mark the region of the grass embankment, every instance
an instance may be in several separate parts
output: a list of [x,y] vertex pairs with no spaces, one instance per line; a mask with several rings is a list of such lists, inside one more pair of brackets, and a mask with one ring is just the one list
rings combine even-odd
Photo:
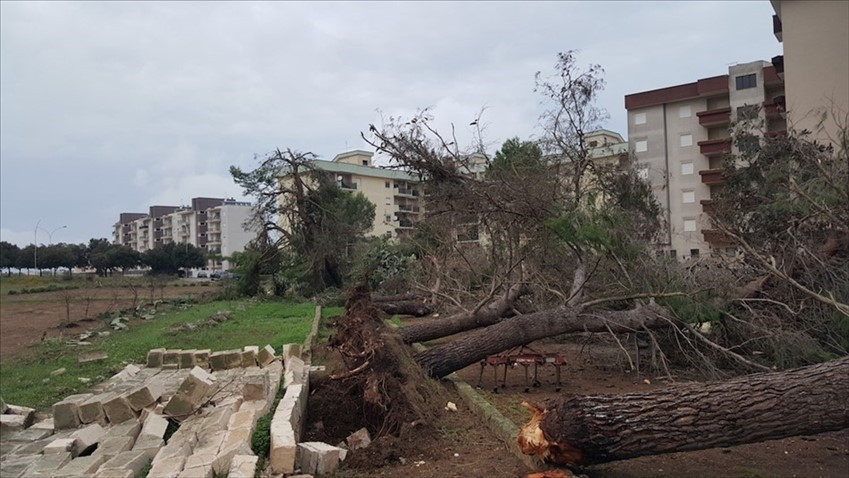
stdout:
[[[148,321],[133,320],[126,331],[111,331],[110,336],[93,339],[91,346],[75,347],[58,340],[45,341],[26,357],[0,362],[0,394],[6,402],[44,410],[67,395],[83,392],[92,385],[107,378],[128,363],[144,363],[148,351],[154,348],[226,350],[246,346],[271,344],[278,352],[284,343],[302,343],[309,332],[314,314],[314,304],[287,304],[280,302],[218,301],[193,306],[185,310],[171,311]],[[200,322],[210,315],[225,310],[232,312],[232,319],[215,326],[172,332],[172,327],[178,324]],[[81,352],[100,350],[108,352],[108,359],[99,362],[80,364],[77,360]],[[51,376],[51,372],[61,368],[66,369],[62,375]],[[339,309],[327,309],[326,315],[339,314]],[[91,379],[90,383],[80,382],[81,377]]]

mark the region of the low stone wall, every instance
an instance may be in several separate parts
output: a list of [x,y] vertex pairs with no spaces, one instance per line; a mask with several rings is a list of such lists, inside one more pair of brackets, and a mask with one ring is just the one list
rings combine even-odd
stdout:
[[[213,353],[208,350],[152,350],[148,355],[149,368],[130,365],[89,393],[69,396],[55,405],[52,419],[3,434],[0,438],[0,476],[13,478],[26,477],[132,477],[150,463],[149,478],[191,478],[217,475],[253,476],[256,460],[249,446],[258,418],[269,411],[281,381],[283,365],[270,346],[254,347]],[[165,444],[164,438],[170,422],[180,426]]]

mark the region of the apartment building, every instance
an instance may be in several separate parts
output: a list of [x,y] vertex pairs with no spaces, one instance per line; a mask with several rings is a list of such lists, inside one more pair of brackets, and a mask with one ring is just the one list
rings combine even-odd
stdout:
[[818,140],[837,142],[839,126],[849,127],[849,1],[802,1],[770,0],[776,14],[773,17],[773,31],[778,41],[783,43],[784,54],[773,58],[773,65],[785,84],[787,115],[791,126],[797,130],[808,129]]
[[[375,207],[375,216],[373,228],[367,235],[391,238],[401,237],[410,234],[422,213],[423,190],[417,177],[407,172],[382,168],[373,166],[373,153],[361,150],[355,150],[336,155],[331,161],[321,160],[312,160],[309,165],[316,171],[326,174],[333,179],[340,189],[354,193],[362,193]],[[286,181],[285,173],[280,180]]]
[[734,252],[723,236],[712,229],[706,213],[710,211],[712,195],[723,185],[722,168],[723,156],[733,150],[729,125],[741,115],[758,116],[764,123],[767,134],[783,134],[787,128],[783,113],[784,101],[784,85],[773,66],[768,62],[756,61],[729,67],[728,74],[698,80],[694,82],[627,95],[624,103],[628,113],[628,132],[630,149],[634,151],[641,176],[649,181],[659,202],[665,211],[666,229],[657,246],[658,253],[678,258],[690,258],[708,254],[730,254]]
[[191,244],[204,250],[210,258],[208,264],[208,268],[228,270],[232,265],[227,260],[222,261],[219,257],[227,257],[244,249],[248,242],[256,236],[256,232],[247,230],[244,225],[250,216],[252,207],[250,203],[220,198],[197,197],[192,199],[190,206],[151,206],[148,213],[120,213],[118,222],[113,225],[113,243],[128,246],[142,253],[157,246],[170,243]]

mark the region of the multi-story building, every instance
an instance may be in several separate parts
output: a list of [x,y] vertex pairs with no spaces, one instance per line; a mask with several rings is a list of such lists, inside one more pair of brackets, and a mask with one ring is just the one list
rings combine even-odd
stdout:
[[256,237],[256,232],[248,230],[245,225],[251,214],[252,207],[250,203],[236,201],[232,199],[198,197],[192,199],[191,206],[151,206],[148,213],[122,213],[113,228],[113,243],[128,246],[137,251],[143,252],[166,243],[191,244],[204,250],[209,258],[208,268],[229,270],[231,264],[223,258],[243,250],[249,241]]
[[627,95],[625,101],[628,117],[629,145],[635,155],[640,174],[651,183],[657,199],[665,211],[666,231],[657,245],[659,252],[678,258],[696,257],[709,253],[732,253],[733,249],[722,236],[712,229],[706,213],[710,211],[712,193],[723,185],[722,164],[724,154],[733,152],[730,124],[741,115],[762,120],[767,134],[782,134],[787,129],[782,111],[784,103],[784,85],[771,64],[761,61],[730,66],[728,74],[703,79],[690,83]]
[[817,140],[839,143],[839,127],[849,127],[849,1],[804,1],[770,0],[775,12],[773,19],[773,30],[778,41],[783,43],[784,54],[773,59],[773,64],[785,84],[787,113],[790,125],[797,130],[806,129],[814,133]]
[[[331,161],[321,160],[310,161],[309,165],[316,171],[329,175],[340,189],[354,193],[362,193],[375,207],[375,217],[372,230],[367,235],[394,238],[409,234],[421,216],[423,192],[420,182],[416,176],[407,172],[376,167],[372,163],[373,153],[359,150],[337,154]],[[287,181],[287,176],[283,174],[280,181]]]

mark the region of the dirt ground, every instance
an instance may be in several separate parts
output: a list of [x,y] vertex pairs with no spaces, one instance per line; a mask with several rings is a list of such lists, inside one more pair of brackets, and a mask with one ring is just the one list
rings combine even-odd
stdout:
[[[96,318],[99,313],[114,312],[133,305],[133,292],[127,288],[91,288],[18,295],[5,295],[0,298],[0,359],[7,359],[21,354],[44,337],[67,336],[101,328],[106,325],[104,321]],[[191,297],[199,299],[203,296],[217,293],[220,289],[216,284],[204,287],[180,287],[170,286],[161,290],[157,288],[154,293],[154,298]],[[150,288],[139,288],[139,302],[150,301]],[[64,329],[60,327],[67,318],[66,297],[70,298],[70,310],[71,326]]]
[[[383,440],[379,445],[354,453],[335,477],[379,477],[396,478],[440,477],[522,477],[530,471],[499,442],[465,404],[447,380],[443,385],[458,408],[456,413],[446,412],[429,423],[403,431],[401,437]],[[825,477],[846,478],[849,474],[849,428],[841,431],[806,437],[797,437],[727,448],[644,457],[574,470],[591,478],[727,476],[744,478],[771,477]],[[537,387],[525,381],[524,369],[520,366],[507,371],[506,387],[500,387],[502,368],[499,372],[499,387],[495,387],[492,366],[485,367],[479,392],[515,423],[520,424],[528,420],[528,414],[519,404],[523,401],[542,403],[563,393],[608,394],[651,390],[668,385],[669,381],[656,380],[651,376],[628,373],[624,357],[615,346],[546,343],[531,345],[535,352],[557,352],[566,356],[567,362],[561,369],[562,384],[558,386],[553,366],[540,366]],[[360,427],[356,409],[352,409],[343,393],[328,383],[317,387],[311,393],[307,438],[335,444]],[[481,366],[473,365],[457,373],[468,383],[475,386],[481,376]]]

